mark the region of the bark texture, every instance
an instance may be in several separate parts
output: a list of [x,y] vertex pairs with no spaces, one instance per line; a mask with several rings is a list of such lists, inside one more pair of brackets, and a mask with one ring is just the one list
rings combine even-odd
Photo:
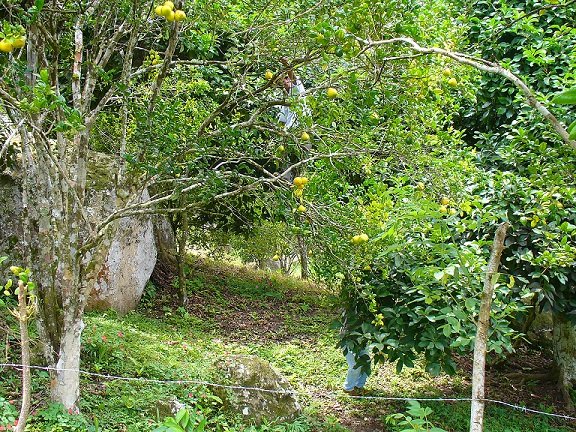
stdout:
[[559,380],[558,385],[563,395],[567,410],[571,411],[575,411],[575,406],[571,396],[572,391],[576,382],[576,332],[573,324],[564,313],[554,314],[553,323],[553,346],[554,358],[558,368],[559,374]]
[[474,347],[474,354],[472,384],[472,396],[471,413],[470,432],[483,432],[483,426],[484,401],[485,393],[485,371],[487,344],[490,320],[490,314],[494,289],[495,281],[504,245],[508,223],[504,223],[497,229],[492,246],[492,251],[488,264],[485,277],[484,288],[481,299],[481,303],[477,326],[477,332]]

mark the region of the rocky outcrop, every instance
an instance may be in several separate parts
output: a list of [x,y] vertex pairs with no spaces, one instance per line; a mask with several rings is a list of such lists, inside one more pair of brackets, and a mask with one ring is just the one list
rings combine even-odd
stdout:
[[[151,216],[134,216],[120,219],[111,223],[110,247],[105,262],[98,271],[91,297],[88,300],[87,310],[103,310],[112,308],[123,314],[135,309],[139,301],[156,263],[157,252],[154,235],[154,229]],[[118,171],[112,157],[99,153],[91,153],[88,165],[87,183],[88,187],[86,211],[95,222],[101,220],[121,204],[124,198],[133,197],[135,192],[117,184],[112,174]],[[0,176],[0,256],[8,255],[10,265],[24,265],[24,254],[19,249],[23,233],[22,221],[24,217],[22,206],[21,190],[19,186],[17,176],[10,175],[10,171],[6,169]],[[148,200],[148,194],[145,190],[139,199]]]
[[271,367],[267,361],[256,356],[237,355],[228,357],[218,365],[222,372],[222,384],[230,387],[215,388],[214,392],[223,400],[223,409],[241,415],[246,423],[261,425],[265,419],[269,422],[293,422],[302,412],[302,408],[287,380]]
[[21,265],[22,261],[22,252],[19,248],[23,230],[22,222],[23,218],[23,213],[22,202],[20,196],[20,189],[10,175],[0,173],[0,256],[8,256],[10,265]]
[[91,296],[88,301],[87,310],[100,310],[113,309],[124,314],[136,308],[156,263],[156,253],[153,224],[149,217],[132,217],[121,219],[116,223],[115,232],[104,264],[98,273]]

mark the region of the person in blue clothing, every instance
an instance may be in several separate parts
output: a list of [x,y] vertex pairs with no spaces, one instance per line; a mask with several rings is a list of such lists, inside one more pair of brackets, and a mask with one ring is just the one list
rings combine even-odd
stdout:
[[365,349],[361,351],[358,356],[350,350],[345,349],[344,352],[348,366],[348,370],[344,384],[344,391],[352,396],[362,395],[367,379],[370,375],[370,368],[369,372],[363,371],[361,366],[357,365],[358,358],[360,357],[369,355]]
[[[366,382],[371,373],[371,359],[368,349],[365,348],[361,350],[357,354],[351,350],[348,343],[342,343],[343,352],[347,362],[348,369],[345,381],[342,389],[351,396],[362,395]],[[344,337],[348,330],[355,325],[354,321],[357,314],[357,310],[356,306],[352,306],[352,313],[345,311],[342,314],[342,324],[340,330],[340,336]]]

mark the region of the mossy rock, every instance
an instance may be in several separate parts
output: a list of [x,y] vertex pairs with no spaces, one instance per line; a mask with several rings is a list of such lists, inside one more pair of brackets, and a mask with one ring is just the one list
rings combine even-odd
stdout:
[[288,381],[275,370],[271,366],[269,362],[254,355],[234,355],[222,360],[217,366],[222,372],[222,387],[216,388],[213,392],[222,399],[224,410],[241,415],[245,422],[250,424],[261,425],[265,419],[269,422],[293,422],[302,412],[302,408]]

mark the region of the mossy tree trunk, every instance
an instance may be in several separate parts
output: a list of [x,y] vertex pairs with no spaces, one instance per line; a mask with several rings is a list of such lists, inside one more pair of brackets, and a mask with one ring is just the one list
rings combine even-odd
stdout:
[[181,306],[185,306],[188,302],[187,291],[186,264],[187,266],[187,242],[189,230],[188,212],[181,212],[181,222],[180,237],[178,240],[178,267],[179,297],[179,302]]
[[566,404],[566,408],[570,411],[575,411],[575,406],[571,396],[572,391],[576,382],[576,334],[574,325],[568,318],[565,313],[554,314],[553,323],[553,344],[554,358],[559,371],[559,380],[558,384],[564,398]]

